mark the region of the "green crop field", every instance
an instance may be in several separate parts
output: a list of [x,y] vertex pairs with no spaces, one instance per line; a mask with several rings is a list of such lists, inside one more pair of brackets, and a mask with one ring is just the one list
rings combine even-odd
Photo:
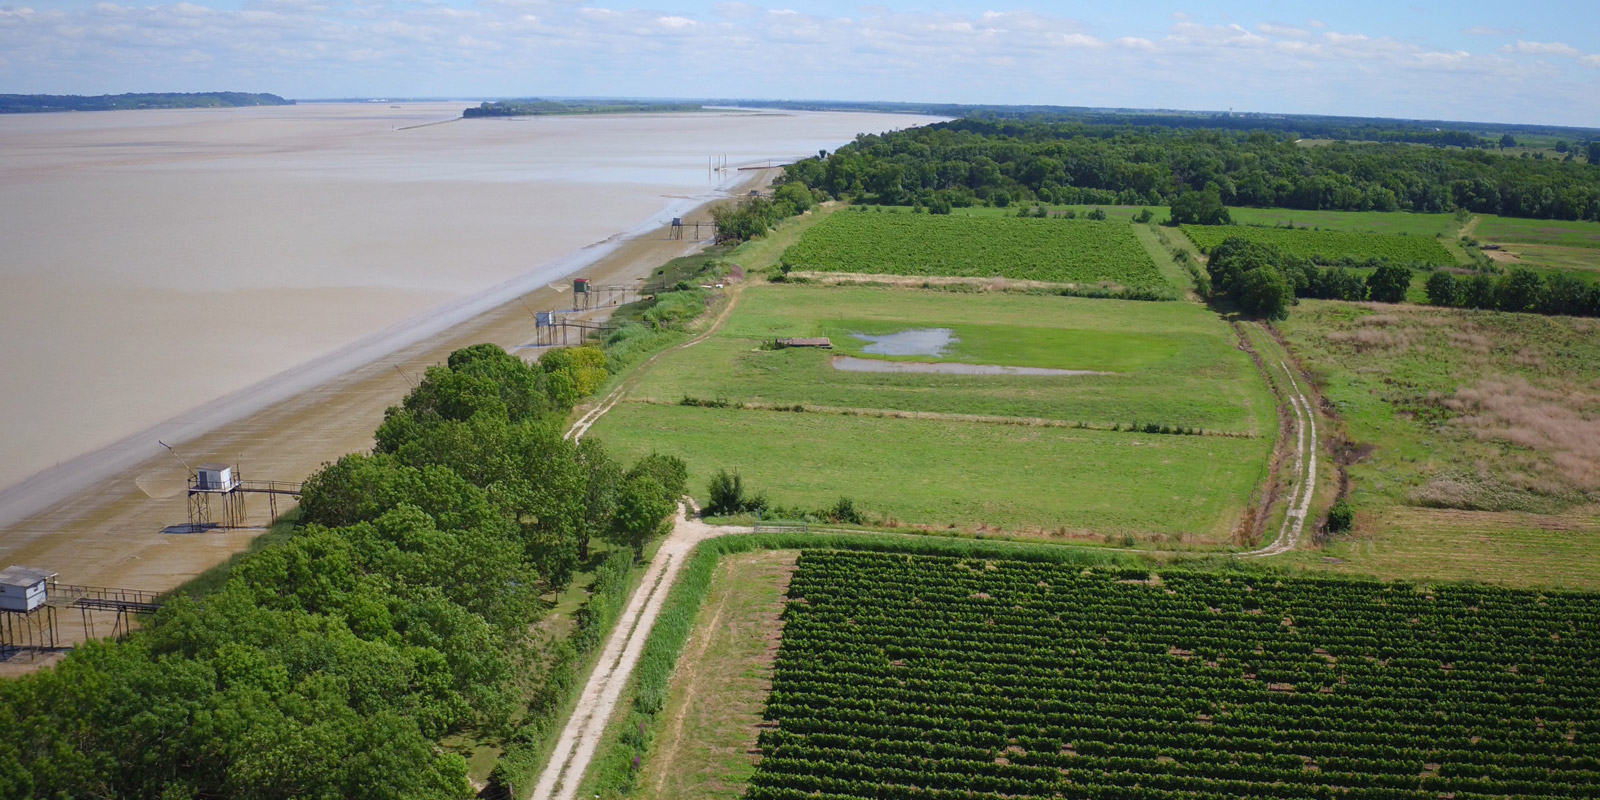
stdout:
[[1512,218],[1484,214],[1473,231],[1476,236],[1484,241],[1551,245],[1600,249],[1600,222]]
[[[1232,330],[1205,309],[1188,303],[1150,303],[1018,295],[968,294],[881,289],[774,285],[747,288],[734,315],[716,335],[692,349],[663,358],[641,382],[634,396],[672,403],[686,397],[770,405],[801,405],[1031,418],[1105,425],[1149,422],[1215,431],[1269,435],[1275,426],[1274,401],[1258,378],[1248,357],[1235,348]],[[861,355],[862,342],[851,333],[879,334],[918,328],[951,328],[958,340],[945,356],[896,359],[1103,371],[1117,374],[1061,377],[976,376],[840,372],[830,365],[835,353]],[[837,352],[808,349],[762,350],[761,346],[775,337],[830,336]]]
[[1286,252],[1326,264],[1337,263],[1347,258],[1363,261],[1372,258],[1384,259],[1410,265],[1447,266],[1455,264],[1457,260],[1433,237],[1402,234],[1385,234],[1322,230],[1309,230],[1239,226],[1207,226],[1183,225],[1181,230],[1204,252],[1208,252],[1228,238],[1237,237],[1279,248]]
[[[876,516],[917,524],[1151,534],[1161,538],[1190,533],[1190,540],[1226,541],[1253,488],[1263,477],[1276,426],[1275,401],[1227,325],[1199,305],[888,289],[774,285],[746,287],[735,311],[718,333],[690,348],[667,354],[641,376],[631,396],[600,420],[592,433],[623,453],[674,452],[685,456],[694,472],[690,488],[701,497],[714,470],[736,468],[777,503],[820,509],[847,494]],[[865,355],[853,333],[879,334],[934,327],[951,329],[958,339],[944,357],[915,360],[1107,371],[1112,375],[1036,376],[906,374],[838,371],[830,363],[836,355]],[[761,348],[775,337],[830,335],[838,350]],[[1231,434],[1198,436],[1133,434],[1108,430],[1137,422]],[[697,408],[675,405],[686,397],[731,407]],[[806,412],[771,411],[798,405]]]
[[1371,307],[1327,301],[1303,301],[1282,328],[1292,348],[1348,428],[1349,439],[1375,448],[1351,469],[1356,506],[1377,510],[1401,504],[1473,510],[1554,513],[1600,501],[1600,421],[1594,414],[1600,406],[1600,323],[1585,319],[1408,306]]
[[1401,234],[1431,239],[1439,235],[1453,240],[1461,223],[1451,214],[1438,214],[1395,212],[1312,211],[1279,208],[1228,207],[1230,217],[1236,225],[1282,227],[1292,225],[1296,228],[1309,228],[1313,230],[1393,234]]
[[1087,535],[1130,534],[1162,545],[1226,543],[1250,492],[1265,476],[1269,440],[1200,436],[1161,435],[972,422],[743,409],[698,408],[620,402],[591,432],[621,459],[658,451],[678,454],[690,463],[690,493],[704,505],[708,482],[716,469],[738,470],[747,487],[782,505],[812,509],[827,508],[847,495],[874,520],[972,530],[982,526],[1019,535]]
[[806,551],[792,580],[760,745],[763,754],[745,795],[750,800],[961,797],[1113,797],[1134,800],[1183,797],[1542,798],[1594,796],[1600,775],[1600,595],[1453,586],[1137,570],[886,554]]
[[1164,287],[1168,286],[1126,222],[1032,219],[869,212],[843,212],[834,214],[807,232],[782,258],[794,270],[919,276],[995,277],[1062,283],[1087,284],[1110,283],[1125,287]]

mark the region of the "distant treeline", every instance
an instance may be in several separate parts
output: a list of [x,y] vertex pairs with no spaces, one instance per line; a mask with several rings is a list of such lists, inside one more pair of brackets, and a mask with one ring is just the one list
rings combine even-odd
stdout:
[[1065,204],[1168,205],[1182,193],[1215,186],[1224,204],[1318,210],[1451,212],[1458,209],[1517,217],[1600,220],[1600,165],[1504,156],[1478,149],[1447,149],[1396,143],[1336,143],[1315,147],[1298,146],[1291,135],[1262,130],[1242,131],[1057,121],[1050,117],[1019,119],[963,119],[879,135],[863,135],[831,155],[805,160],[788,168],[789,176],[833,195],[872,203],[933,206],[1006,205],[1014,201]]
[[478,106],[466,108],[463,112],[465,118],[574,114],[649,113],[700,111],[703,105],[697,103],[660,103],[623,101],[549,100],[532,99],[484,102]]
[[1097,125],[1273,132],[1298,138],[1310,138],[1378,142],[1403,142],[1462,147],[1498,147],[1503,135],[1558,138],[1574,142],[1600,141],[1600,129],[1542,125],[1308,115],[1030,105],[988,105],[876,102],[736,100],[707,100],[708,105],[737,106],[793,110],[901,113],[1006,121],[1074,122]]
[[93,96],[0,94],[0,113],[27,113],[40,112],[229,107],[293,105],[294,101],[269,93],[206,92],[202,93],[131,93]]

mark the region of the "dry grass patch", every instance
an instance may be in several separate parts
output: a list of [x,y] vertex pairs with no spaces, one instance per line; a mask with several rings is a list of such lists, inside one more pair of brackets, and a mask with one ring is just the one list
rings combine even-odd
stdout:
[[1473,386],[1461,388],[1443,403],[1460,415],[1451,422],[1465,427],[1480,439],[1506,442],[1548,455],[1554,468],[1574,488],[1589,489],[1600,487],[1600,396],[1569,384],[1554,388],[1541,388],[1518,376],[1486,379]]

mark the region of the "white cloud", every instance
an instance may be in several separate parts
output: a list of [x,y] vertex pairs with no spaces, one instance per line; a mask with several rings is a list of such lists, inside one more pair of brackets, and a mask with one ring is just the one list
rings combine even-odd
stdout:
[[1600,58],[1563,43],[1531,42],[1456,49],[1457,42],[1399,39],[1380,28],[1338,31],[1312,20],[1299,25],[1256,20],[1210,25],[1179,12],[1160,35],[1040,12],[935,13],[862,6],[843,16],[729,1],[701,10],[673,3],[592,5],[584,0],[248,0],[120,5],[108,0],[96,6],[67,8],[0,7],[0,43],[7,91],[90,93],[147,90],[197,91],[222,87],[305,97],[373,95],[521,96],[542,94],[785,97],[1199,108],[1250,107],[1269,111],[1455,118],[1493,113],[1534,122],[1565,118],[1582,125],[1600,117],[1600,97],[1591,89]]
[[1564,43],[1556,42],[1545,43],[1518,40],[1515,44],[1506,45],[1501,48],[1503,52],[1530,55],[1554,55],[1572,57],[1576,57],[1582,54],[1577,49]]
[[1475,25],[1467,28],[1461,32],[1467,35],[1493,37],[1508,37],[1518,35],[1523,31],[1519,28],[1511,27],[1495,27],[1479,25]]
[[1062,43],[1070,47],[1075,47],[1095,49],[1103,48],[1107,46],[1105,42],[1095,37],[1085,34],[1073,33],[1059,35]]
[[1284,38],[1309,38],[1312,34],[1308,31],[1299,28],[1268,23],[1262,23],[1257,26],[1257,30],[1269,36]]

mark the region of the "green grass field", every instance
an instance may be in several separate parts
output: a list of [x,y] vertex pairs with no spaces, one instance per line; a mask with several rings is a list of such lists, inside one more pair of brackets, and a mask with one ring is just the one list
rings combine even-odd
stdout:
[[1374,307],[1325,301],[1303,301],[1282,327],[1293,349],[1348,426],[1351,440],[1376,446],[1368,460],[1350,467],[1358,508],[1418,505],[1497,511],[1560,512],[1600,500],[1600,324],[1583,319],[1407,306]]
[[1473,227],[1471,235],[1486,244],[1500,245],[1502,252],[1494,255],[1507,267],[1522,266],[1544,275],[1556,272],[1564,272],[1592,282],[1600,281],[1600,223],[1593,222],[1525,219],[1483,215]]
[[1484,214],[1475,229],[1475,235],[1480,239],[1499,242],[1524,243],[1600,249],[1600,222],[1511,218]]
[[619,458],[630,460],[653,451],[676,453],[690,462],[690,492],[703,504],[709,479],[717,469],[739,470],[747,486],[784,505],[824,509],[846,495],[875,519],[971,530],[981,525],[1022,534],[1063,529],[1072,534],[1132,534],[1165,542],[1225,543],[1249,493],[1263,477],[1270,440],[1140,434],[1030,426],[753,410],[695,408],[621,402],[592,429]]
[[[625,457],[657,450],[681,454],[692,466],[691,488],[702,500],[708,478],[718,468],[739,469],[751,486],[781,505],[824,508],[846,494],[877,518],[943,527],[1137,534],[1167,540],[1226,542],[1252,490],[1263,476],[1276,427],[1275,402],[1226,324],[1200,305],[888,289],[774,285],[746,287],[732,316],[718,333],[698,344],[666,355],[643,374],[630,398],[603,417],[592,432]],[[959,339],[944,361],[1102,370],[1115,375],[1056,377],[931,375],[839,372],[829,365],[833,356],[861,352],[851,332],[882,333],[925,327],[951,327]],[[1139,421],[1241,435],[1236,437],[1139,434],[1064,427],[1081,421],[1100,429]],[[773,337],[832,336],[839,351],[760,348]],[[699,408],[676,405],[683,397],[753,406],[749,408]],[[797,404],[809,409],[803,413],[764,409]],[[893,418],[908,411],[936,418]]]
[[[806,286],[752,286],[745,290],[737,312],[713,338],[658,363],[641,382],[634,396],[672,403],[686,397],[772,405],[806,404],[834,407],[1034,418],[1107,425],[1149,422],[1238,433],[1270,434],[1275,424],[1272,402],[1247,356],[1235,349],[1231,331],[1215,315],[1196,305],[1031,296]],[[829,336],[840,354],[859,354],[863,343],[849,333],[883,333],[925,327],[952,328],[960,340],[943,361],[1105,371],[1116,375],[1055,377],[975,376],[839,372],[830,366],[831,353],[809,349],[761,350],[761,344],[776,337]]]
[[1225,226],[1184,225],[1180,228],[1202,251],[1207,253],[1227,239],[1236,237],[1263,244],[1324,264],[1334,264],[1348,258],[1364,261],[1371,258],[1385,259],[1408,265],[1448,266],[1456,264],[1456,258],[1436,238],[1403,234],[1385,234],[1361,232],[1252,227],[1239,225]]
[[783,255],[783,262],[794,270],[919,276],[994,277],[1059,283],[1088,284],[1108,283],[1124,287],[1164,288],[1168,285],[1128,225],[1122,222],[1104,222],[935,215],[873,211],[837,212],[810,230]]
[[1521,588],[1558,588],[1600,592],[1600,518],[1588,513],[1556,516],[1503,512],[1475,512],[1409,507],[1388,507],[1367,513],[1360,532],[1335,538],[1321,551],[1300,551],[1286,557],[1296,566],[1326,572],[1371,576],[1383,579],[1429,581],[1452,580],[1474,581]]

